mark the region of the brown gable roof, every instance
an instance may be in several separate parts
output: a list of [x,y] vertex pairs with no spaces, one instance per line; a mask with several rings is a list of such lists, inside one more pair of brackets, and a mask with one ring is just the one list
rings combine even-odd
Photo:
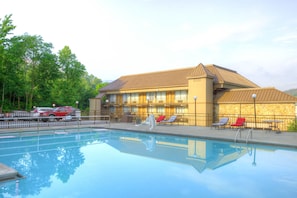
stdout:
[[209,77],[213,78],[215,77],[213,73],[212,73],[207,69],[206,68],[201,62],[198,66],[193,69],[192,70],[188,77],[189,78],[205,77]]
[[191,71],[194,68],[183,68],[185,69],[170,70],[168,71],[156,72],[140,74],[133,75],[123,76],[116,80],[112,82],[108,85],[100,90],[101,91],[123,90],[138,89],[146,89],[158,87],[159,88],[164,87],[185,86],[188,84],[186,76],[188,76]]
[[140,74],[131,75],[123,76],[104,87],[99,91],[104,92],[108,91],[129,90],[143,89],[172,87],[183,86],[188,86],[188,78],[199,77],[211,77],[217,79],[222,83],[232,83],[239,86],[244,87],[259,87],[253,83],[240,75],[236,72],[225,68],[213,65],[204,66],[201,62],[198,66],[194,67],[164,71],[155,72]]
[[260,87],[254,83],[236,72],[236,71],[225,68],[217,65],[212,64],[206,66],[207,69],[216,76],[217,83],[223,84],[240,85],[243,87]]
[[217,103],[253,103],[253,101],[252,94],[256,94],[256,102],[259,103],[293,103],[297,102],[297,97],[295,97],[280,91],[272,87],[267,87],[269,88],[255,88],[237,89],[233,89],[225,92],[217,99]]

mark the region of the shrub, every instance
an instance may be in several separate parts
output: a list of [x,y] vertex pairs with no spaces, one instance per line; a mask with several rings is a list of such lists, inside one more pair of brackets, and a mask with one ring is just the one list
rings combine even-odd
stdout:
[[288,126],[288,131],[295,132],[297,132],[297,119],[293,120]]

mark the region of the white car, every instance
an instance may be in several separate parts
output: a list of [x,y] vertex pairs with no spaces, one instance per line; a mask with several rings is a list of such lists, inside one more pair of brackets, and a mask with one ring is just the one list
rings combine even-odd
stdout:
[[31,111],[31,116],[35,118],[39,117],[40,116],[40,112],[41,113],[52,110],[54,109],[50,107],[37,107],[35,108]]

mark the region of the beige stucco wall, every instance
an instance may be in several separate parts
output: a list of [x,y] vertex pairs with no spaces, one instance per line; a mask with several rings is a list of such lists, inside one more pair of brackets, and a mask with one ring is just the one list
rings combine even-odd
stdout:
[[[196,115],[197,119],[196,121],[198,126],[208,126],[214,121],[212,120],[213,114],[213,79],[211,78],[204,77],[200,78],[194,78],[188,79],[188,95],[189,113],[195,114],[195,105],[194,96],[197,96],[196,105]],[[195,120],[190,120],[189,124],[194,125]]]
[[[280,120],[279,126],[281,130],[286,130],[290,122],[295,119],[295,114],[296,108],[295,104],[291,103],[266,104],[255,104],[256,112],[256,122],[260,124],[257,125],[264,128],[267,126],[262,123],[266,120]],[[250,104],[220,104],[216,105],[216,111],[217,115],[221,116],[228,116],[233,118],[229,122],[234,122],[237,117],[245,117],[248,124],[248,126],[254,126],[255,115],[254,114],[254,103]]]

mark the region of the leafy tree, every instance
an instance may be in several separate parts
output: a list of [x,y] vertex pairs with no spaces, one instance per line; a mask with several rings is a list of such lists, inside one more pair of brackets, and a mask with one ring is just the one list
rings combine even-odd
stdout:
[[11,15],[5,17],[2,22],[0,18],[0,82],[1,103],[0,110],[9,111],[15,109],[29,110],[33,106],[50,106],[54,103],[57,105],[67,105],[76,106],[75,102],[79,100],[79,108],[83,110],[87,108],[89,99],[95,97],[98,93],[99,88],[106,85],[108,83],[103,83],[100,79],[87,73],[84,65],[77,60],[76,56],[70,49],[70,47],[66,46],[56,54],[52,53],[53,44],[44,42],[41,36],[34,36],[26,34],[20,36],[8,37],[12,32],[15,27],[12,23]]
[[54,79],[55,75],[59,70],[56,60],[55,55],[53,55],[51,51],[52,47],[52,44],[43,42],[42,36],[31,36],[27,34],[23,34],[25,35],[13,37],[11,40],[11,45],[9,49],[10,55],[11,53],[10,59],[15,59],[11,66],[13,68],[16,64],[18,68],[14,70],[18,72],[16,75],[18,80],[18,86],[15,86],[17,90],[14,90],[18,98],[18,100],[22,99],[24,103],[23,109],[31,109],[33,102],[33,98],[35,97],[40,100],[47,98],[46,93],[49,90],[45,89],[51,84],[47,82]]
[[0,78],[0,86],[2,90],[1,95],[1,105],[0,110],[2,111],[4,106],[5,100],[5,92],[6,84],[9,74],[8,69],[6,63],[7,62],[6,51],[7,46],[9,43],[8,35],[10,35],[13,29],[14,31],[15,27],[12,23],[11,16],[13,15],[6,15],[2,21],[0,18],[0,71],[1,69]]
[[83,85],[81,79],[83,78],[86,71],[84,65],[79,62],[76,58],[75,54],[73,54],[68,46],[65,46],[63,49],[58,52],[58,63],[60,67],[61,71],[61,78],[56,82],[52,91],[52,97],[58,96],[60,96],[55,98],[55,103],[61,105],[75,105],[75,101],[81,101],[81,97],[80,92],[83,88]]

